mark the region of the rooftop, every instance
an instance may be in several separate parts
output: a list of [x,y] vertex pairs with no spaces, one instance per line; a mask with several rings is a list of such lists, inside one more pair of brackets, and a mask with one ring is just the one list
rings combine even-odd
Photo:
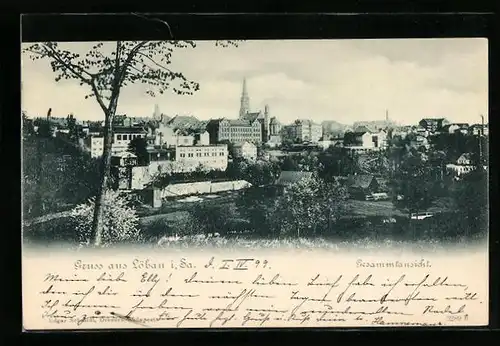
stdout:
[[349,186],[351,187],[364,188],[368,188],[372,181],[372,180],[376,178],[372,175],[366,174],[360,174],[356,175],[352,175],[348,177],[347,181]]
[[134,127],[114,127],[113,129],[113,133],[146,133],[147,131],[142,127],[138,127],[132,126]]
[[276,185],[279,185],[284,186],[294,184],[298,182],[303,179],[311,178],[313,173],[312,172],[292,171],[282,171],[280,175],[280,176],[276,182]]

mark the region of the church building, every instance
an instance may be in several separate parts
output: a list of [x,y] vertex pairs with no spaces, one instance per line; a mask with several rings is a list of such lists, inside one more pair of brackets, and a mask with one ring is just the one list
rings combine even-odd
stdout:
[[256,120],[260,123],[261,127],[261,136],[262,134],[261,142],[266,144],[269,140],[271,135],[270,130],[270,114],[269,105],[266,105],[264,111],[252,112],[250,110],[250,100],[247,88],[246,77],[243,81],[242,96],[241,94],[240,105],[239,119],[242,120],[248,121],[252,123]]

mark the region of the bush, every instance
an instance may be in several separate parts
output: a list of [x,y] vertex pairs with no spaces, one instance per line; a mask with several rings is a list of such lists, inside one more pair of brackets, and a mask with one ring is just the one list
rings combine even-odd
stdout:
[[160,239],[165,236],[172,236],[180,233],[179,230],[172,226],[167,220],[160,218],[154,220],[146,224],[141,224],[142,238],[148,241],[156,242]]
[[[139,219],[134,208],[130,207],[130,195],[122,194],[117,191],[108,190],[104,195],[103,208],[104,227],[103,231],[102,240],[103,245],[108,245],[114,243],[140,240]],[[77,206],[71,211],[70,216],[76,226],[76,231],[80,242],[87,243],[91,241],[90,237],[94,211],[95,199],[93,198],[86,203]]]
[[74,243],[79,241],[78,236],[75,231],[75,223],[69,218],[62,218],[23,227],[23,238],[25,242],[30,243],[47,244],[56,242],[67,243]]
[[228,205],[206,204],[195,204],[189,211],[189,219],[186,223],[186,227],[190,228],[190,233],[199,233],[207,235],[217,233],[224,235],[231,231],[231,220],[236,219],[236,212],[234,206]]

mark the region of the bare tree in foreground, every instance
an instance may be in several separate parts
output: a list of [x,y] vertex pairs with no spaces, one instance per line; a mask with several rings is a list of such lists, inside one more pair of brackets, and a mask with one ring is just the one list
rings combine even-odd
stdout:
[[[24,49],[33,60],[42,59],[47,59],[56,75],[55,80],[70,79],[77,80],[81,86],[89,86],[90,92],[85,98],[94,97],[103,112],[105,121],[104,132],[104,144],[101,179],[95,203],[91,235],[95,246],[100,246],[102,242],[103,225],[103,197],[108,187],[110,172],[111,149],[113,134],[113,122],[122,88],[135,83],[142,83],[148,86],[147,94],[154,97],[158,93],[162,94],[169,89],[179,95],[190,95],[199,89],[199,84],[186,78],[181,72],[172,71],[168,66],[171,62],[172,55],[176,49],[196,48],[196,44],[192,41],[119,41],[111,43],[97,43],[83,55],[61,48],[57,42],[35,43]],[[216,45],[226,47],[230,45],[236,46],[238,42],[230,41],[217,41]]]

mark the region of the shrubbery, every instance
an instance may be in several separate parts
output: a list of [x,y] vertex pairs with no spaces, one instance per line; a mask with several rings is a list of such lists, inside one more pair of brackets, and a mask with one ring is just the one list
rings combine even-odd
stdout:
[[[139,218],[135,210],[130,205],[129,195],[121,193],[118,191],[107,190],[104,196],[103,209],[104,229],[102,243],[106,245],[123,242],[134,241],[140,241],[141,237],[139,225]],[[70,215],[80,242],[87,243],[91,241],[90,237],[91,233],[94,208],[94,199],[90,199],[87,203],[81,204],[77,206],[72,210]]]

